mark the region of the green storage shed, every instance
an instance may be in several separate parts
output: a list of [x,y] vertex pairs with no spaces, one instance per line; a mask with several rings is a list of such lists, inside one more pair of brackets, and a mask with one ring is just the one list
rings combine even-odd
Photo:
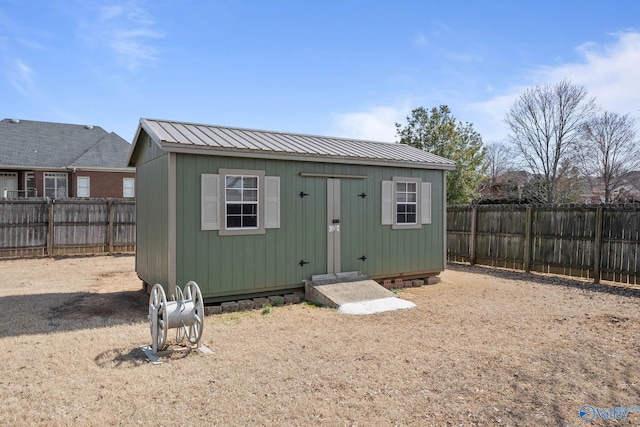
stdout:
[[193,280],[198,283],[206,300],[211,302],[253,297],[302,288],[313,275],[358,271],[376,280],[391,278],[422,278],[436,275],[445,268],[446,171],[456,168],[452,161],[406,145],[321,136],[236,128],[151,119],[141,119],[129,156],[129,166],[136,166],[137,239],[136,252],[136,272],[145,285],[160,283],[171,296],[175,288]]

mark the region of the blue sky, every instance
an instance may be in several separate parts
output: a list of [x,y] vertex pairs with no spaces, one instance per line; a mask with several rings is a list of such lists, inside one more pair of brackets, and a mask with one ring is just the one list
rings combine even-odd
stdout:
[[640,1],[448,1],[220,1],[66,0],[46,1],[0,0],[0,117],[97,125],[131,142],[141,117],[389,141],[395,141],[395,122],[403,122],[412,108],[448,105],[457,119],[472,123],[486,143],[498,142],[508,134],[503,119],[513,101],[526,87],[568,79],[585,87],[605,109],[640,117]]

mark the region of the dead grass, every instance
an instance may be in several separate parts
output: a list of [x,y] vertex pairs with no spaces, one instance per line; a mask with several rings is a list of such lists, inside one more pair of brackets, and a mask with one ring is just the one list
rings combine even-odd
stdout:
[[[0,381],[0,424],[5,425],[226,425],[542,425],[582,425],[577,411],[585,403],[600,407],[640,405],[639,291],[627,288],[598,286],[555,277],[455,266],[444,273],[441,284],[404,290],[398,295],[417,304],[416,309],[368,316],[339,315],[336,311],[305,304],[272,308],[265,316],[261,310],[206,317],[203,343],[215,352],[211,357],[194,352],[176,355],[161,366],[148,363],[139,347],[150,342],[146,303],[133,269],[134,257],[96,257],[82,258],[0,261],[0,364],[4,369]],[[640,414],[630,413],[627,425],[640,423]]]

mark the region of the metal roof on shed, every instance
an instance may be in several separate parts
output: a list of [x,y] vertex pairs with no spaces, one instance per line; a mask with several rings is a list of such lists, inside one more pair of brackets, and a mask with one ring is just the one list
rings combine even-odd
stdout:
[[[142,118],[138,132],[142,129],[165,151],[178,152],[198,152],[231,156],[249,156],[314,161],[335,161],[359,163],[394,164],[401,166],[450,170],[455,169],[455,163],[450,160],[404,144],[389,143],[343,138],[229,127]],[[130,165],[133,159],[134,150],[130,154]]]

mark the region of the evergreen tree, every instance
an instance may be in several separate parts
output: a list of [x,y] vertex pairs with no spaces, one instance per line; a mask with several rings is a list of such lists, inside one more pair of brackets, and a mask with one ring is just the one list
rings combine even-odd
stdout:
[[403,126],[396,122],[397,134],[400,139],[400,143],[409,145],[449,159],[456,162],[456,170],[447,172],[447,204],[467,204],[478,198],[478,192],[481,182],[486,178],[484,174],[485,165],[485,151],[480,134],[474,130],[472,124],[459,122],[452,116],[449,108],[445,104],[427,111],[424,107],[415,108],[407,118],[407,124]]

